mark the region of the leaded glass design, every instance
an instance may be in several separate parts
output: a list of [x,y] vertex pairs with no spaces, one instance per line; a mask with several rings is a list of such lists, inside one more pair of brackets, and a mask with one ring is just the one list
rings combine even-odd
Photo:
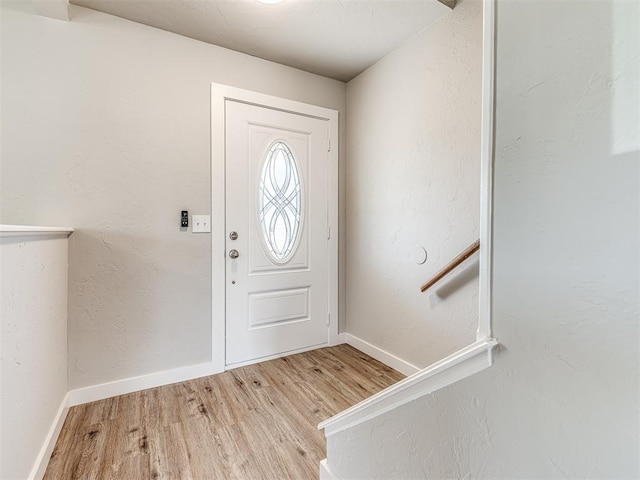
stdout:
[[277,141],[270,147],[265,156],[258,187],[258,220],[263,237],[265,245],[273,261],[277,263],[285,263],[292,256],[297,245],[298,237],[301,231],[302,211],[302,191],[299,171],[295,160],[291,151],[283,141]]

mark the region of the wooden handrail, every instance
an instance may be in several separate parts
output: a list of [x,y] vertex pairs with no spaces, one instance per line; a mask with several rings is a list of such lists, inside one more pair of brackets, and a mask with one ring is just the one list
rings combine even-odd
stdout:
[[477,251],[479,250],[480,246],[480,240],[478,240],[468,247],[432,278],[421,286],[421,292],[424,292],[439,281],[441,279],[452,271],[463,262]]

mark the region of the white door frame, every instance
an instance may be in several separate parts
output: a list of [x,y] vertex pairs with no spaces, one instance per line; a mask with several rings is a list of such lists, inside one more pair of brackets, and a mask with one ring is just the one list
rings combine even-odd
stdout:
[[328,329],[328,345],[340,344],[338,328],[339,323],[338,314],[338,177],[338,111],[220,84],[212,83],[211,88],[211,202],[212,322],[212,373],[224,372],[226,365],[225,338],[226,300],[226,267],[225,168],[225,101],[230,100],[318,118],[327,120],[329,127],[330,149],[329,153],[328,224],[330,230],[329,247],[329,305],[330,323]]

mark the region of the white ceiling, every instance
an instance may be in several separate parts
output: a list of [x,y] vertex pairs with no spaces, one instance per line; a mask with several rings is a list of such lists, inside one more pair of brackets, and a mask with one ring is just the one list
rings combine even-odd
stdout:
[[343,81],[348,81],[364,70],[419,31],[452,10],[441,2],[451,4],[456,0],[284,0],[278,4],[263,4],[255,0],[69,0],[74,4],[90,8],[189,37]]

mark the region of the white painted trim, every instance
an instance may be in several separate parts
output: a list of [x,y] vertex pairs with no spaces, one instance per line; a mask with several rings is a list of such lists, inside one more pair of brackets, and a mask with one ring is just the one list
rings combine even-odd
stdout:
[[477,334],[477,340],[492,336],[491,322],[492,258],[493,173],[494,145],[495,69],[495,0],[483,0],[483,7],[482,111],[480,194],[480,233],[479,274],[479,316]]
[[69,392],[69,406],[74,406],[147,389],[171,384],[210,375],[214,372],[210,362],[189,366],[143,375],[77,389],[73,390]]
[[339,112],[335,110],[327,110],[328,118],[330,150],[329,155],[329,180],[328,192],[329,200],[327,221],[331,232],[331,238],[329,242],[329,251],[328,284],[330,324],[328,331],[328,341],[331,346],[342,343],[339,332],[339,210]]
[[421,370],[412,364],[404,360],[349,333],[343,333],[341,335],[346,343],[363,352],[390,367],[407,376],[413,375]]
[[225,297],[226,283],[225,279],[226,271],[225,265],[226,257],[225,214],[226,206],[225,183],[226,174],[225,163],[225,89],[213,83],[211,89],[211,202],[211,236],[212,248],[211,252],[212,298],[212,357],[211,361],[215,372],[224,372],[226,360],[225,325],[226,312]]
[[2,224],[0,227],[0,238],[12,237],[39,236],[69,236],[75,229],[68,227],[42,226],[12,225]]
[[320,461],[320,471],[319,480],[339,480],[339,479],[335,473],[331,471],[331,470],[328,465],[326,457],[325,459]]
[[336,433],[352,427],[416,399],[445,387],[487,368],[492,365],[492,350],[498,344],[493,338],[486,338],[466,347],[444,359],[393,385],[388,388],[319,424],[317,429],[324,429],[327,437]]
[[225,101],[231,100],[293,113],[306,115],[328,121],[332,148],[329,154],[329,174],[330,180],[328,218],[331,235],[329,246],[329,303],[328,307],[331,320],[328,331],[328,344],[333,345],[340,343],[338,329],[339,322],[338,297],[338,240],[339,236],[338,175],[339,170],[338,159],[338,127],[339,115],[337,111],[330,109],[220,84],[211,83],[211,195],[212,288],[212,357],[211,362],[214,374],[226,369],[225,334],[225,291],[226,287],[225,274],[226,270],[225,231]]
[[49,462],[52,453],[54,449],[60,432],[66,419],[69,409],[69,394],[67,393],[63,398],[56,415],[54,418],[48,433],[43,442],[43,444],[33,466],[30,474],[28,478],[31,480],[41,480],[43,477]]

